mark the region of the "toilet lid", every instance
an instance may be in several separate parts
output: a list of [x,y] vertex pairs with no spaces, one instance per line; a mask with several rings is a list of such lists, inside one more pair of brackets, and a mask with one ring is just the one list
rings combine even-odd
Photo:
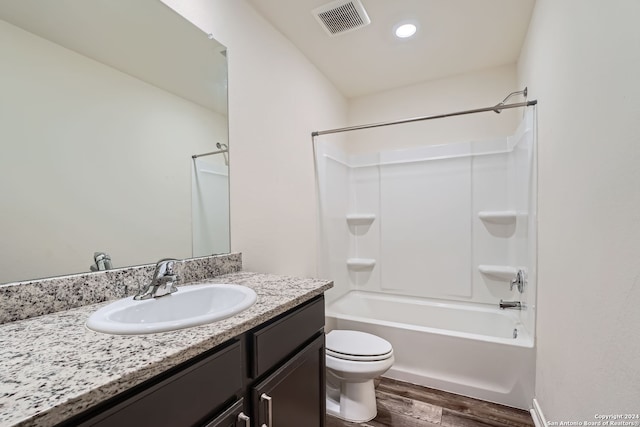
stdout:
[[326,344],[327,354],[342,358],[354,360],[379,360],[388,357],[392,352],[392,347],[389,342],[377,336],[371,334],[358,331],[346,330],[333,330],[326,335]]

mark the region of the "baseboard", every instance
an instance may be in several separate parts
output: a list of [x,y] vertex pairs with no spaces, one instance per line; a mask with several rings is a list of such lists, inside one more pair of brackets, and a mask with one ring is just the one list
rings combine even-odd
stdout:
[[530,411],[532,418],[536,427],[547,427],[548,424],[544,415],[537,400],[534,397],[532,408]]

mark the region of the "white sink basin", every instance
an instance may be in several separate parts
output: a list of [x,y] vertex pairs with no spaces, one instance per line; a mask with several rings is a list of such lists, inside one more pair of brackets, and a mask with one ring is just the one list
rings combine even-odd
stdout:
[[127,335],[144,334],[168,331],[206,324],[232,316],[245,310],[255,303],[257,296],[253,290],[245,286],[229,284],[205,284],[179,287],[177,292],[161,297],[138,301],[130,297],[116,301],[94,312],[87,321],[86,326],[95,331],[112,334]]

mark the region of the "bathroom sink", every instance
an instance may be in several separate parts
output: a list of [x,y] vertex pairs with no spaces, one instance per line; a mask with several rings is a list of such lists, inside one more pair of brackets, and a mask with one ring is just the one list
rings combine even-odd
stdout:
[[131,297],[116,301],[94,312],[87,321],[86,326],[94,331],[112,334],[125,335],[144,334],[169,331],[206,324],[232,316],[245,310],[254,304],[256,300],[256,293],[251,289],[245,286],[230,284],[204,284],[179,287],[177,292],[161,297],[144,300],[135,300]]

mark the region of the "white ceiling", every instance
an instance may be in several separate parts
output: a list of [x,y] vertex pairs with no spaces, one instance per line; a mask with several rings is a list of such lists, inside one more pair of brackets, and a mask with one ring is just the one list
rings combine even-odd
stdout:
[[[314,8],[329,3],[329,0],[248,0],[258,12],[300,49],[346,97],[354,97],[444,77],[516,62],[525,37],[535,0],[361,0],[371,20],[371,24],[358,30],[329,37],[311,13]],[[397,39],[392,32],[395,25],[408,20],[418,23],[418,31],[412,39]]]

